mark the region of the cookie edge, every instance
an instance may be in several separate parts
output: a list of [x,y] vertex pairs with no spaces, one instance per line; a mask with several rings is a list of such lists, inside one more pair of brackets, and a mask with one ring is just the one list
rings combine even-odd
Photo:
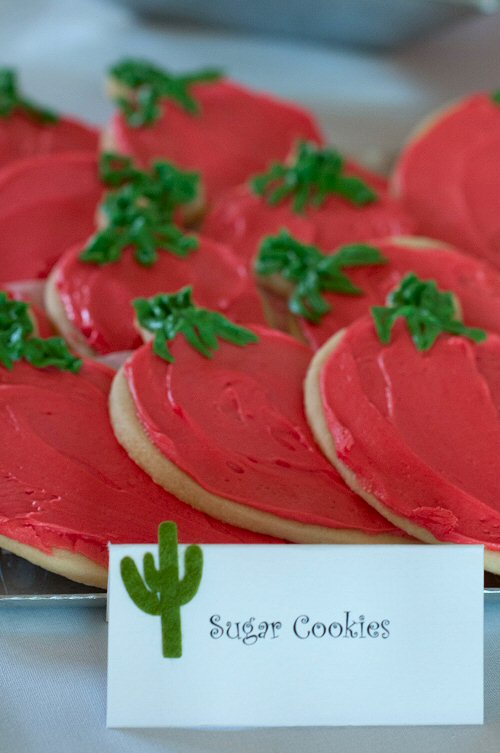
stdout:
[[377,534],[372,536],[353,529],[337,529],[300,523],[252,508],[209,492],[162,454],[150,440],[137,415],[134,402],[123,367],[114,376],[109,398],[110,420],[117,440],[124,448],[133,461],[140,467],[160,486],[174,495],[183,502],[214,518],[243,529],[284,539],[294,543],[313,544],[406,544],[408,539],[390,534]]
[[51,572],[82,584],[107,589],[108,573],[106,568],[80,554],[73,553],[68,550],[56,547],[52,549],[52,553],[48,554],[28,545],[6,536],[0,533],[0,547],[7,551]]

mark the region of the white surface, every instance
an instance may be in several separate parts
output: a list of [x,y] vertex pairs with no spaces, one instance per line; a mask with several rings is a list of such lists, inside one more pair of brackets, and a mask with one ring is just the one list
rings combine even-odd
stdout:
[[[416,119],[440,104],[474,88],[500,88],[499,17],[488,17],[459,25],[409,49],[378,57],[347,51],[188,29],[162,29],[136,22],[119,9],[91,0],[0,0],[0,64],[21,64],[26,88],[39,93],[40,99],[98,122],[109,114],[110,107],[99,94],[103,67],[121,54],[141,54],[178,68],[217,62],[243,81],[298,100],[313,108],[340,147],[357,151],[370,144],[397,150]],[[498,753],[500,746],[500,604],[491,604],[486,609],[485,636],[485,665],[486,725],[481,728],[347,728],[229,732],[125,731],[105,730],[106,662],[106,625],[101,610],[0,610],[0,753],[282,753]]]
[[486,607],[485,634],[485,727],[326,728],[277,729],[217,732],[174,730],[109,730],[105,729],[107,627],[103,610],[85,609],[56,610],[2,609],[0,613],[0,751],[4,753],[498,753],[500,737],[500,603]]
[[[482,724],[483,718],[483,547],[464,546],[446,547],[408,546],[245,546],[203,545],[203,575],[197,595],[181,609],[183,653],[178,659],[162,657],[160,617],[146,614],[131,600],[121,579],[120,564],[124,556],[132,557],[142,574],[143,555],[156,549],[142,545],[110,546],[108,677],[108,726],[113,727],[230,727],[362,725]],[[242,637],[253,633],[252,645],[235,637],[235,623],[248,626]],[[259,624],[264,621],[280,625],[258,640]],[[184,561],[181,546],[179,556],[181,569]]]

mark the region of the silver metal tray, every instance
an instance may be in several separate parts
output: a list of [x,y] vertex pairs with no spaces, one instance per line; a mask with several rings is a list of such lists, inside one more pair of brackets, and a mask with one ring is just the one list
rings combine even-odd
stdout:
[[[26,561],[0,548],[0,607],[71,607],[79,606],[92,607],[106,607],[106,592],[98,589],[76,583],[67,579],[49,572]],[[484,594],[487,601],[500,599],[500,577],[485,573],[485,581]]]
[[65,606],[106,606],[106,592],[99,589],[77,583],[49,572],[26,561],[0,548],[0,606],[58,607]]

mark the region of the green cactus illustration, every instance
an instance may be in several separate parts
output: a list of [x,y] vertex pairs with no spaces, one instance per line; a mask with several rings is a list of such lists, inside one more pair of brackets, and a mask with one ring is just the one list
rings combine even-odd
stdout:
[[168,658],[180,658],[182,654],[182,635],[180,607],[191,601],[197,592],[201,581],[203,566],[203,556],[201,548],[196,545],[191,545],[186,548],[184,556],[184,577],[179,580],[178,543],[177,525],[167,520],[159,525],[159,568],[156,568],[153,555],[147,552],[143,558],[144,578],[140,574],[136,564],[131,557],[124,557],[121,562],[121,576],[128,594],[137,607],[148,614],[161,617],[163,657]]

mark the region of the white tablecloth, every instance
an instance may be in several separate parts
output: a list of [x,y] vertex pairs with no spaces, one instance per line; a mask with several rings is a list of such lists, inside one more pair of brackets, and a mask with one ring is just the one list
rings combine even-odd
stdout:
[[[500,89],[500,17],[464,22],[431,39],[397,52],[378,56],[362,53],[183,27],[175,28],[138,22],[121,9],[93,0],[0,0],[0,64],[21,65],[24,87],[41,101],[101,123],[111,111],[102,94],[102,70],[122,54],[147,56],[178,69],[218,64],[243,82],[301,101],[316,112],[328,133],[341,148],[360,153],[370,144],[392,152],[398,148],[417,118],[438,105],[476,88]],[[485,663],[486,725],[478,728],[352,728],[227,732],[153,731],[105,730],[106,626],[102,609],[0,609],[0,753],[117,753],[162,751],[166,753],[352,753],[358,751],[365,753],[498,753],[500,746],[500,602],[486,606]]]
[[485,637],[485,677],[486,723],[483,727],[329,728],[277,729],[238,731],[137,730],[105,730],[107,629],[103,609],[1,609],[0,614],[0,749],[2,753],[195,753],[499,753],[500,742],[500,603],[486,606]]

